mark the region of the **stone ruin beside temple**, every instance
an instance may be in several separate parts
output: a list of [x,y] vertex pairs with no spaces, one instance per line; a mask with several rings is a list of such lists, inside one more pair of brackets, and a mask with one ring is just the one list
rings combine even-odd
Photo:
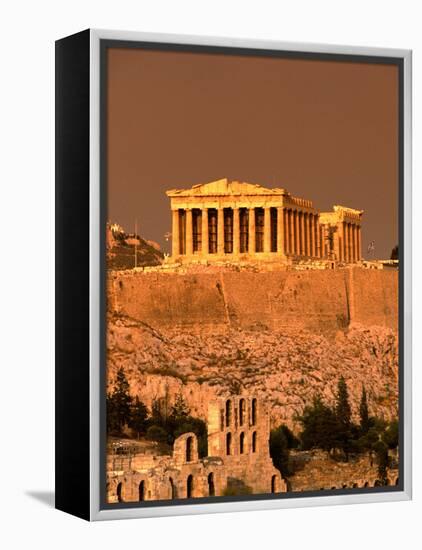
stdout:
[[228,491],[232,494],[240,494],[279,493],[287,491],[287,486],[279,471],[274,466],[269,453],[269,416],[262,402],[254,397],[242,396],[233,396],[210,401],[208,408],[208,457],[199,458],[197,436],[192,432],[183,434],[175,440],[172,455],[159,456],[137,455],[130,457],[108,457],[107,480],[107,499],[108,503],[123,502],[135,502],[153,500],[164,500],[222,496]]

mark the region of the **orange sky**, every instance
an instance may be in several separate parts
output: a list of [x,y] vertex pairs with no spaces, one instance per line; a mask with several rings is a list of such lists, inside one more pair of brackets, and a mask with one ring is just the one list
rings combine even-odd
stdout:
[[364,210],[363,225],[363,255],[371,239],[375,241],[376,257],[388,257],[397,241],[398,185],[398,70],[396,66],[330,61],[321,61],[113,48],[108,51],[108,144],[107,149],[108,219],[122,224],[127,231],[132,231],[137,218],[140,236],[157,241],[169,252],[163,233],[171,230],[169,202],[164,190],[228,177],[269,187],[283,187],[293,194],[312,200],[316,208],[325,210],[339,204]]

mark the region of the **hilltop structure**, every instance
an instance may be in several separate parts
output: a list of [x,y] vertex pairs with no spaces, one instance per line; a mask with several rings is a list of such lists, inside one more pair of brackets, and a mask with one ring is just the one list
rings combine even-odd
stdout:
[[274,260],[288,263],[295,260],[327,260],[348,263],[355,263],[361,260],[361,222],[363,211],[336,205],[331,212],[318,212],[311,201],[293,196],[283,188],[270,189],[259,185],[225,179],[197,185],[189,189],[173,189],[166,192],[171,201],[172,219],[172,257],[174,261],[189,262],[200,260],[214,261],[229,260]]
[[275,468],[269,453],[269,416],[262,402],[253,397],[237,396],[226,398],[220,398],[209,403],[208,410],[208,457],[199,458],[197,436],[193,433],[185,433],[178,437],[174,442],[172,455],[161,456],[145,455],[138,455],[126,457],[122,455],[109,456],[107,472],[107,502],[180,499],[214,496],[223,496],[228,489],[232,494],[251,493],[278,493],[287,491],[287,486],[279,471]]

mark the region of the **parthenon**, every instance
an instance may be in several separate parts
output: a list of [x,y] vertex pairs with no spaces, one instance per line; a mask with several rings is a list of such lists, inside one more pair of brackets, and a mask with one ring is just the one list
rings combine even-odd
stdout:
[[189,189],[173,189],[166,192],[171,201],[172,219],[172,259],[187,262],[204,259],[208,261],[229,259],[238,260],[276,260],[284,262],[295,260],[327,260],[345,263],[354,263],[361,260],[361,222],[363,211],[336,205],[331,212],[320,212],[315,209],[311,200],[295,197],[282,188],[266,188],[260,185],[224,179],[197,185]]

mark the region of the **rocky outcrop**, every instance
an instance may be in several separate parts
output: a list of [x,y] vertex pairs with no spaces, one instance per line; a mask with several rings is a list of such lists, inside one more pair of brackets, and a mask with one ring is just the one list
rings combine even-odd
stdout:
[[214,331],[183,328],[155,327],[136,319],[114,313],[108,316],[107,354],[108,358],[108,382],[111,387],[118,368],[123,368],[129,380],[132,394],[139,396],[149,408],[153,400],[159,399],[163,408],[169,410],[177,394],[182,393],[193,413],[205,420],[208,402],[216,396],[243,393],[256,395],[264,400],[270,410],[272,426],[284,422],[297,432],[298,427],[295,418],[318,392],[329,403],[333,402],[338,379],[342,374],[348,384],[353,413],[357,418],[362,386],[366,388],[371,413],[389,419],[397,416],[398,388],[398,353],[396,332],[389,327],[354,323],[335,333],[318,333],[296,326],[280,329],[257,325],[253,328],[231,327],[215,327]]
[[106,256],[108,269],[115,271],[133,269],[135,266],[135,253],[136,255],[136,266],[140,267],[147,266],[157,266],[162,264],[164,256],[158,244],[152,241],[145,240],[136,235],[127,235],[124,231],[114,233],[110,230],[107,234],[107,252]]

